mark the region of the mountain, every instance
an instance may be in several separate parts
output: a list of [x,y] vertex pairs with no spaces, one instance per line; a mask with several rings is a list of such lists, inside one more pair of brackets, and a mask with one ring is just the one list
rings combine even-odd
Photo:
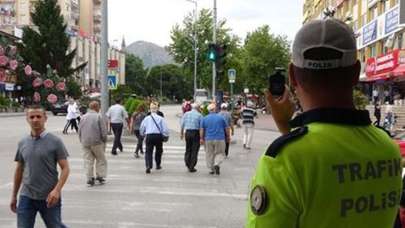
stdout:
[[130,54],[132,54],[142,59],[144,64],[145,68],[149,68],[158,65],[173,64],[174,60],[164,48],[157,45],[156,44],[144,41],[138,41],[131,44],[125,48],[125,51]]

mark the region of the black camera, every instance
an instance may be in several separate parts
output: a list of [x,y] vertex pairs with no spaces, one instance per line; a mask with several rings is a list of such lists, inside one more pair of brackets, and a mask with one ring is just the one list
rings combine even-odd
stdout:
[[276,67],[275,69],[275,73],[269,76],[269,89],[270,93],[274,96],[278,96],[279,97],[283,95],[285,90],[286,78],[285,73],[285,69],[281,67]]

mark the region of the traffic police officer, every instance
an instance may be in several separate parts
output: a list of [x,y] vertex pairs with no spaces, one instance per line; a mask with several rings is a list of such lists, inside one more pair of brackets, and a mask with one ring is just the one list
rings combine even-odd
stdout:
[[289,67],[289,80],[303,109],[304,113],[291,120],[294,108],[290,100],[290,94],[287,87],[282,96],[277,98],[268,93],[267,98],[272,110],[273,117],[278,127],[283,135],[272,143],[258,163],[256,174],[252,179],[246,228],[352,228],[392,228],[398,210],[401,193],[401,169],[399,148],[384,131],[372,125],[367,111],[356,110],[353,103],[353,86],[358,82],[360,66],[357,56],[356,40],[353,31],[344,23],[336,19],[330,19],[316,20],[304,25],[297,34],[293,44],[292,63]]

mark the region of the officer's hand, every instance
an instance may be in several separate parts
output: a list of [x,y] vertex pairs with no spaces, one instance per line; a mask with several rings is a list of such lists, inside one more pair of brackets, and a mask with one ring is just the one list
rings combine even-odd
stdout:
[[12,212],[16,213],[17,207],[17,201],[16,197],[12,197],[10,204],[10,208]]
[[271,109],[271,113],[273,118],[277,125],[277,126],[282,134],[288,134],[290,129],[289,128],[288,123],[292,117],[294,113],[294,104],[290,99],[291,95],[290,94],[289,88],[286,86],[284,93],[281,97],[273,97],[273,96],[267,89],[265,92],[267,100],[267,102],[269,105]]
[[50,208],[57,204],[59,200],[60,196],[60,192],[57,190],[55,189],[51,191],[48,196],[46,202],[47,200],[47,207]]

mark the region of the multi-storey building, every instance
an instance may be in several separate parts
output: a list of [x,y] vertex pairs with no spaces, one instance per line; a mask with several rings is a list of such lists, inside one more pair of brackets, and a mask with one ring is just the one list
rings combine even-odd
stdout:
[[303,7],[304,23],[314,19],[324,18],[326,14],[332,15],[344,21],[353,28],[357,38],[358,56],[362,64],[362,70],[361,77],[362,85],[369,94],[376,87],[381,93],[388,90],[392,98],[394,94],[402,96],[405,94],[405,49],[405,40],[403,36],[405,29],[405,0],[306,0]]
[[101,32],[101,1],[103,0],[84,0],[80,1],[80,12],[81,10],[80,19],[80,27],[82,34],[93,37],[97,40],[101,39],[100,38]]
[[[83,71],[79,73],[78,81],[81,83],[83,90],[90,91],[95,91],[99,90],[101,85],[100,80],[100,43],[99,45],[101,30],[101,0],[57,0],[61,9],[61,13],[64,17],[67,27],[67,32],[71,38],[71,50],[77,49],[76,56],[73,62],[73,67],[78,66],[83,63],[88,63]],[[24,26],[31,26],[32,22],[30,17],[30,13],[34,7],[34,3],[38,0],[0,0],[0,31],[6,32],[21,37],[21,28]],[[125,84],[125,54],[117,49],[113,48],[109,48],[109,55],[113,59],[119,60],[119,70],[113,72],[117,75],[118,84]]]

